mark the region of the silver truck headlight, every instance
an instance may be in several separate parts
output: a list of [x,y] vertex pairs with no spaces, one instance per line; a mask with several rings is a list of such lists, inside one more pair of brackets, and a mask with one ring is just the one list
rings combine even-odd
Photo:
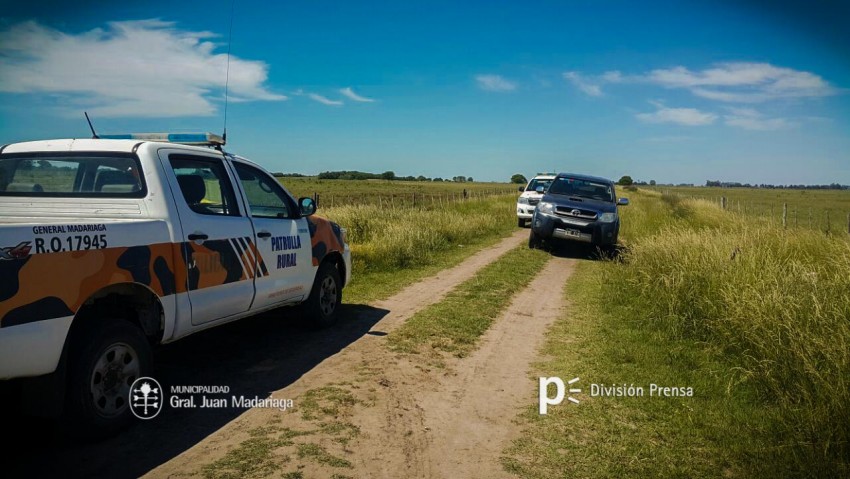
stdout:
[[546,214],[552,214],[554,209],[554,205],[552,203],[544,202],[540,202],[537,206],[536,210],[541,213]]
[[617,218],[617,213],[608,212],[601,214],[597,220],[603,223],[610,223],[614,222]]
[[517,201],[518,204],[529,204],[528,198],[526,197],[519,197]]

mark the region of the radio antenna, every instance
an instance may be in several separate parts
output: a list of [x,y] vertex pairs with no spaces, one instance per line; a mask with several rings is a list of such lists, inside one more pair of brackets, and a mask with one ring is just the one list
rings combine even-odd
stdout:
[[233,23],[235,4],[235,0],[231,0],[231,9],[228,44],[227,57],[226,70],[225,93],[224,118],[223,135],[222,134],[223,144],[226,144],[227,138],[226,126],[227,122],[228,100],[229,74],[232,41]]
[[84,114],[89,126],[92,133],[92,138],[95,139],[99,139],[99,137],[96,133],[91,121],[86,111]]

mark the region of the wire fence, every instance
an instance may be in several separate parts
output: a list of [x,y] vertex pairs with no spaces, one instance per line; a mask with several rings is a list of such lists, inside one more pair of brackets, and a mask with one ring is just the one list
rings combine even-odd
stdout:
[[442,208],[450,204],[468,201],[476,201],[494,197],[513,195],[517,193],[515,189],[473,189],[454,192],[432,193],[417,193],[371,194],[352,194],[322,193],[314,192],[311,196],[319,207],[328,208],[357,205],[376,205],[386,209],[407,208],[432,209]]

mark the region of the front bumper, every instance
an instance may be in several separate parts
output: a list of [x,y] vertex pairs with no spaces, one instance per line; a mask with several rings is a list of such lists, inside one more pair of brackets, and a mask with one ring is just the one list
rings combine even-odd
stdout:
[[617,241],[619,226],[619,222],[605,223],[597,221],[588,222],[554,215],[538,213],[533,216],[531,227],[534,232],[543,239],[556,239],[580,242],[602,246],[615,245]]
[[528,220],[532,219],[533,214],[536,207],[532,205],[524,204],[518,204],[516,213],[518,218],[521,219]]

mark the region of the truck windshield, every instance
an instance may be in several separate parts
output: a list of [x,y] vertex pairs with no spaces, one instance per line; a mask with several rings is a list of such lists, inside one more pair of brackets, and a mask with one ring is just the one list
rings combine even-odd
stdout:
[[614,197],[613,186],[609,184],[581,179],[566,177],[560,177],[555,179],[548,191],[548,194],[554,194],[592,199],[609,202],[614,202]]
[[527,186],[526,191],[536,191],[537,188],[542,186],[545,191],[553,181],[552,179],[532,179]]
[[0,158],[0,196],[59,197],[120,197],[139,198],[145,196],[145,185],[141,175],[139,161],[135,156],[115,153],[104,154],[98,153],[64,155],[39,153],[35,155],[5,155]]

